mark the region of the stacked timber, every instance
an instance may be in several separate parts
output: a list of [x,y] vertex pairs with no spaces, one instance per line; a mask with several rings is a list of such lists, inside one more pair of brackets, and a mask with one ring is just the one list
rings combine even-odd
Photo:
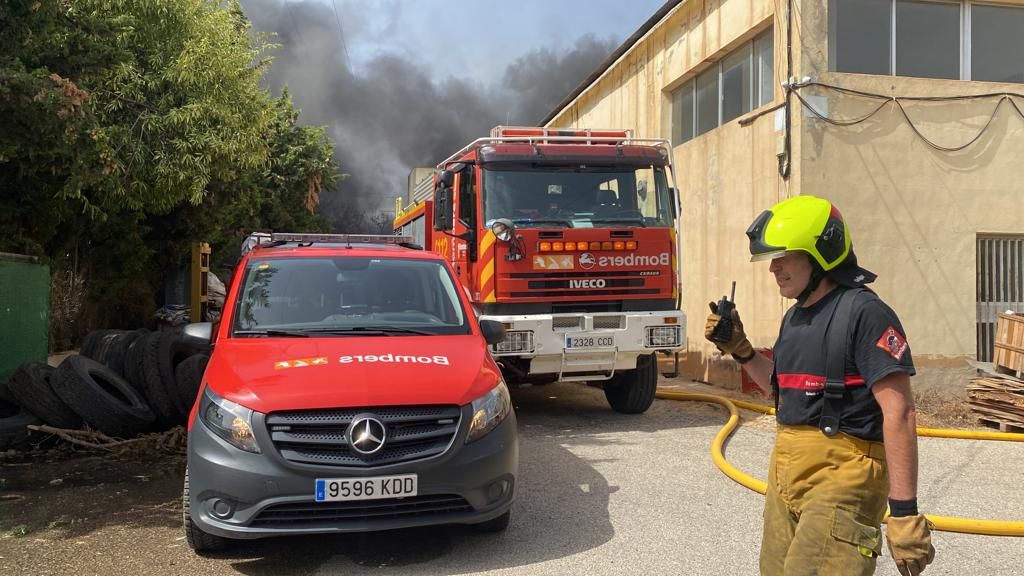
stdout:
[[977,415],[981,423],[998,429],[1005,432],[1024,432],[1024,315],[1016,314],[998,314],[993,354],[993,372],[986,372],[984,377],[973,379],[967,389],[970,407]]

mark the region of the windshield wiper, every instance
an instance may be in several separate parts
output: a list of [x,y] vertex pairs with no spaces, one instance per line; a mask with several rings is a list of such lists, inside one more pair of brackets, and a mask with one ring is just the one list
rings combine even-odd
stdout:
[[311,328],[308,332],[317,334],[338,335],[384,335],[388,336],[395,335],[417,335],[432,336],[436,335],[435,333],[400,327],[376,326],[362,326],[358,327]]
[[642,227],[646,227],[645,221],[641,218],[621,217],[623,218],[590,218],[591,222],[600,223],[625,223],[636,224]]
[[573,227],[572,220],[553,218],[541,218],[537,219],[527,218],[519,218],[512,221],[516,224],[554,224],[563,225],[569,227]]
[[238,336],[250,336],[273,337],[309,337],[308,331],[272,329],[266,329],[262,330],[238,330],[234,331],[233,335]]

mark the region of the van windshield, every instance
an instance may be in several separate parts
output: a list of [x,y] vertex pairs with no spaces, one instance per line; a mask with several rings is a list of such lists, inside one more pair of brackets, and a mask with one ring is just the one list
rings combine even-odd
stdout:
[[442,262],[416,259],[357,257],[295,257],[252,259],[246,267],[236,303],[232,328],[235,337],[356,335],[469,334],[470,330],[466,314],[458,295],[458,285]]

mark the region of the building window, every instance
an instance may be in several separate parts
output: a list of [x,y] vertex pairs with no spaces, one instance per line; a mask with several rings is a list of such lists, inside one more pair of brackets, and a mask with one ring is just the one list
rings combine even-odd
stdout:
[[1024,28],[1024,7],[991,4],[968,0],[829,0],[829,61],[830,71],[947,79],[957,79],[1024,83],[1024,61],[1019,57]]
[[895,20],[896,37],[895,74],[899,76],[952,79],[960,79],[960,26],[960,5],[956,3],[911,0],[897,0]]
[[829,50],[831,69],[840,72],[872,74],[889,74],[891,58],[890,48],[891,38],[892,0],[829,0]]
[[971,7],[971,77],[976,80],[986,81],[1024,83],[1024,61],[1021,57],[1022,37],[1024,37],[1024,8],[1015,7],[980,5],[976,4]]
[[771,28],[727,55],[695,78],[690,80],[671,93],[672,145],[678,145],[739,117],[760,106],[768,104],[774,99],[774,41]]
[[696,77],[696,121],[697,135],[703,134],[718,126],[719,122],[718,109],[719,111],[718,72],[717,66]]

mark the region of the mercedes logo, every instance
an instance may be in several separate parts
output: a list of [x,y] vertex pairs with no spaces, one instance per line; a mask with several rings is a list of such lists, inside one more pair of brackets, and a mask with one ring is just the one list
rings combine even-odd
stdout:
[[382,422],[373,416],[359,416],[351,423],[347,431],[347,435],[351,447],[361,456],[368,456],[376,453],[382,449],[385,443],[386,431]]

